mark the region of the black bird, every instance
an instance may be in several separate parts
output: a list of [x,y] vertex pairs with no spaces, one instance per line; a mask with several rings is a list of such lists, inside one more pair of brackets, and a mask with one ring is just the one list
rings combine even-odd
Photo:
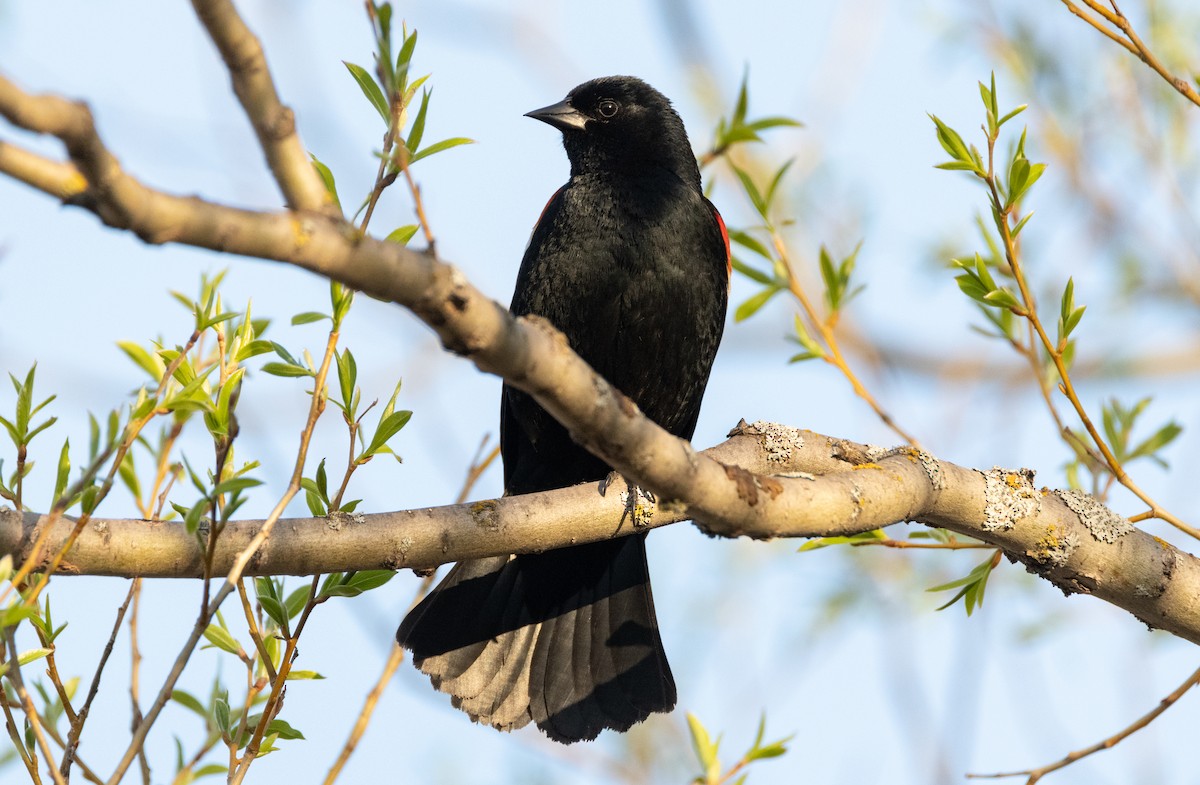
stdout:
[[[542,315],[565,334],[574,350],[654,421],[677,436],[690,440],[725,321],[730,266],[728,238],[720,215],[703,194],[699,170],[680,117],[662,94],[638,78],[616,75],[579,84],[563,101],[527,114],[560,130],[571,166],[570,180],[551,197],[534,229],[517,278],[511,313]],[[658,632],[642,533],[545,553],[462,561],[402,622],[396,639],[413,654],[414,663],[473,720],[507,731],[533,722],[551,739],[565,743],[594,739],[605,727],[623,732],[652,713],[672,710],[677,693]],[[605,480],[611,467],[574,442],[567,431],[527,394],[506,385],[502,392],[500,429],[506,494],[521,494]]]

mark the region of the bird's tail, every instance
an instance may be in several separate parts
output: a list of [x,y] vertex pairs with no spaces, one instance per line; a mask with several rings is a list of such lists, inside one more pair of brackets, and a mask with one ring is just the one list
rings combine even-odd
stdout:
[[605,727],[623,732],[652,713],[672,710],[677,693],[659,636],[646,561],[644,533],[535,555],[489,558],[462,562],[404,619],[397,633],[398,642],[413,653],[414,664],[474,720],[508,731],[533,722],[551,739],[564,743],[594,739]]

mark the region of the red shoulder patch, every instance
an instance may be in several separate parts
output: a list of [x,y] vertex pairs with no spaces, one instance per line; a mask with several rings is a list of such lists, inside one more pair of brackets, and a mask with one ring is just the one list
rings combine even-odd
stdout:
[[567,186],[565,184],[553,193],[543,208],[535,225],[535,229],[541,222],[550,206],[554,201],[563,191]]
[[557,199],[567,186],[565,184],[556,190],[548,200],[530,232],[526,245],[527,250],[538,227],[544,218],[552,203]]
[[727,278],[731,279],[732,271],[732,260],[730,240],[726,226],[721,215],[714,205],[709,204],[715,217],[724,242],[726,252],[727,272]]

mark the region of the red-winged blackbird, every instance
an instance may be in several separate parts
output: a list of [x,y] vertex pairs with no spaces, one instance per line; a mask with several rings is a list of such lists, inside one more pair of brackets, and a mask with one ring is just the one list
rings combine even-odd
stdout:
[[[560,129],[571,166],[570,180],[550,199],[533,232],[519,270],[511,312],[544,316],[566,335],[575,351],[667,431],[690,440],[724,324],[729,284],[729,242],[720,215],[702,193],[700,174],[680,118],[664,96],[638,78],[619,76],[593,80],[574,88],[563,101],[527,114]],[[507,731],[533,722],[552,739],[564,743],[593,739],[606,727],[623,732],[652,713],[672,710],[677,694],[657,628],[645,552],[645,532],[629,536],[537,554],[463,561],[403,620],[396,637],[435,685],[475,720]],[[501,405],[501,440],[506,494],[521,494],[604,480],[611,468],[573,441],[569,433],[525,393],[505,385]]]

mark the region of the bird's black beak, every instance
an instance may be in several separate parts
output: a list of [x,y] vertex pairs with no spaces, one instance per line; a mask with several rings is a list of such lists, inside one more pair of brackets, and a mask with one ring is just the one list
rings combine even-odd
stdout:
[[589,118],[575,109],[568,98],[558,103],[528,112],[525,116],[542,121],[563,131],[572,130],[585,130],[585,126]]

